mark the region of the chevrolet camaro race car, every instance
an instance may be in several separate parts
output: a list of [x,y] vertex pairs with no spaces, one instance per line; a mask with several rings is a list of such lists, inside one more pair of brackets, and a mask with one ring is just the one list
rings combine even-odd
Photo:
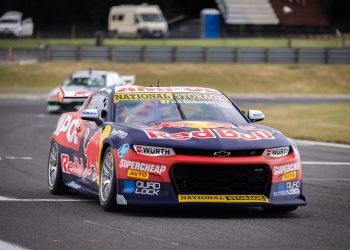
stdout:
[[[251,110],[245,115],[232,101],[219,91],[207,88],[191,87],[156,87],[122,86],[102,89],[86,98],[82,107],[77,112],[63,113],[59,119],[57,127],[52,136],[48,165],[48,187],[52,194],[60,194],[68,188],[99,197],[100,204],[106,210],[113,210],[123,205],[157,205],[176,206],[221,205],[262,207],[266,212],[288,212],[306,204],[305,198],[302,194],[302,170],[300,157],[296,144],[277,130],[254,123],[265,118],[261,111]],[[81,98],[84,94],[80,93],[77,97]]]
[[63,82],[60,86],[55,88],[48,93],[47,104],[47,111],[50,113],[55,113],[63,111],[74,111],[79,109],[85,99],[74,99],[76,100],[67,99],[60,103],[57,99],[58,92],[60,88],[66,92],[71,91],[96,91],[104,87],[109,87],[129,85],[133,85],[135,81],[135,75],[119,75],[117,72],[107,71],[87,70],[89,71],[78,71],[73,74]]

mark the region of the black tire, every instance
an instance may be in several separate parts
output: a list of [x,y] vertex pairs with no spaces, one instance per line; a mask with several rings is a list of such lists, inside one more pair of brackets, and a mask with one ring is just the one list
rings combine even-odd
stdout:
[[294,211],[299,207],[297,206],[274,206],[270,207],[266,206],[268,207],[263,207],[264,212],[269,213],[286,213]]
[[57,195],[65,193],[67,189],[65,185],[64,185],[62,172],[61,165],[57,143],[54,141],[52,141],[49,155],[48,164],[48,170],[47,174],[48,178],[48,185],[49,191],[53,194]]
[[[117,208],[116,195],[117,193],[116,178],[115,159],[111,148],[107,148],[103,156],[102,165],[99,178],[99,198],[100,204],[104,210],[109,211],[115,211]],[[109,185],[108,183],[109,180]]]

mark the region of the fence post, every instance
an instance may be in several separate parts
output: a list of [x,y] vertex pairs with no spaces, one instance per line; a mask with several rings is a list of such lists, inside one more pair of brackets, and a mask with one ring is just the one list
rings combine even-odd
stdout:
[[203,56],[204,62],[208,62],[208,56],[209,58],[208,53],[209,53],[208,50],[209,48],[208,47],[204,47],[204,52],[203,50],[204,54],[204,58]]
[[301,56],[301,52],[300,48],[297,48],[296,51],[296,63],[298,63],[299,64],[301,60],[300,58]]
[[270,56],[271,50],[270,48],[266,48],[266,53],[265,51],[266,55],[266,63],[270,63],[271,59],[271,54]]
[[13,60],[13,52],[12,47],[9,47],[8,50],[8,56],[7,60],[8,58],[8,63],[11,63]]
[[81,46],[78,46],[77,49],[77,60],[81,60],[81,50],[82,50]]
[[330,62],[330,48],[326,48],[326,64],[329,64]]
[[176,55],[177,51],[177,47],[173,47],[172,54],[172,61],[175,62],[177,61]]
[[51,60],[51,54],[50,47],[48,46],[44,49],[46,50],[45,53],[46,51],[45,56],[45,60]]
[[114,61],[114,56],[113,47],[109,47],[109,57],[111,61]]

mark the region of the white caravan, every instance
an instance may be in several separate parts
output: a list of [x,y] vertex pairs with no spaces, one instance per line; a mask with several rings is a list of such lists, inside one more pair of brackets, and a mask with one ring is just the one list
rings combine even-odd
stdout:
[[168,25],[158,5],[149,5],[143,4],[141,5],[125,5],[115,6],[111,7],[108,20],[108,28],[111,34],[115,37],[165,37],[168,32]]
[[27,18],[23,20],[22,19],[22,13],[15,11],[10,11],[3,14],[0,18],[0,35],[12,35],[17,37],[21,37],[32,36],[33,34],[34,25],[32,20],[31,18]]

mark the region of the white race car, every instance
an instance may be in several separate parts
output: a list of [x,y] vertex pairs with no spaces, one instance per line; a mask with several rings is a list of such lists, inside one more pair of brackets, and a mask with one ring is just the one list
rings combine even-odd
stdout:
[[[135,75],[120,75],[116,72],[108,71],[101,71],[89,70],[87,71],[78,71],[73,74],[62,83],[60,87],[61,87],[63,91],[90,91],[94,92],[102,88],[107,87],[119,86],[128,85],[133,85],[135,82]],[[77,110],[82,104],[84,100],[77,99],[73,100],[65,100],[61,103],[57,98],[59,87],[55,87],[49,94],[47,100],[47,111],[51,113],[55,113],[63,111],[70,111]]]

